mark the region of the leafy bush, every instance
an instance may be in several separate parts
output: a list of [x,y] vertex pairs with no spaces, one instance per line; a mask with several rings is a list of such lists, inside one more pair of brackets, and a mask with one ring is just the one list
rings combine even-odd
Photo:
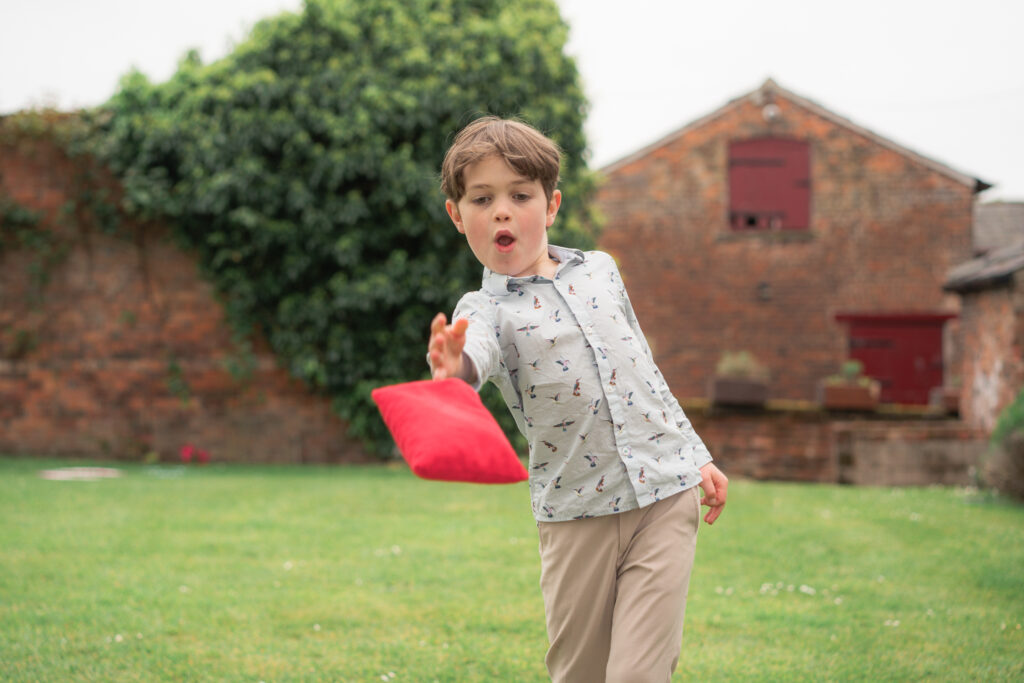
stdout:
[[1024,388],[1001,413],[991,438],[993,448],[985,464],[984,478],[990,486],[1018,500],[1024,500]]
[[205,66],[195,53],[187,54],[168,83],[153,84],[137,71],[124,77],[116,95],[93,115],[95,152],[122,179],[125,207],[138,215],[168,219],[185,245],[194,249],[222,296],[230,320],[240,331],[261,331],[290,372],[333,398],[336,411],[350,423],[352,432],[380,449],[390,443],[369,397],[375,386],[427,376],[424,358],[429,320],[437,311],[450,311],[462,292],[480,287],[481,268],[446,216],[437,184],[440,162],[454,132],[482,113],[520,116],[551,135],[565,151],[561,186],[566,198],[551,236],[552,242],[589,247],[587,203],[594,184],[585,164],[585,101],[574,62],[562,53],[568,31],[552,0],[307,0],[303,11],[266,19],[226,58]]

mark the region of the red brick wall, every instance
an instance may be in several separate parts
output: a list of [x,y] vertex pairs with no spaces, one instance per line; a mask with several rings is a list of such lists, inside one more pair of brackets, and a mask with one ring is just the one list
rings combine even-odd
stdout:
[[740,410],[713,409],[692,405],[685,410],[695,429],[708,447],[719,467],[730,477],[883,486],[932,485],[967,485],[973,483],[974,472],[987,447],[984,435],[958,420],[921,419],[867,415],[857,418],[837,418],[822,410],[771,410],[753,413]]
[[[191,442],[209,451],[215,460],[254,462],[330,462],[365,459],[361,449],[344,436],[345,426],[330,410],[328,398],[315,396],[281,370],[261,341],[253,352],[250,376],[233,376],[224,364],[241,358],[214,292],[200,275],[195,258],[174,246],[162,228],[124,224],[128,238],[106,236],[82,220],[60,220],[61,210],[74,196],[77,167],[48,143],[32,142],[0,147],[0,190],[22,205],[44,212],[44,226],[54,230],[71,251],[51,269],[49,283],[40,293],[30,280],[32,252],[14,251],[0,256],[0,453],[135,458],[153,450],[163,459],[173,459],[182,443]],[[183,382],[174,391],[171,381],[178,375]]]
[[[723,350],[750,350],[772,370],[771,395],[778,398],[814,400],[817,379],[835,372],[846,354],[846,332],[833,317],[840,312],[958,312],[959,300],[940,289],[947,269],[970,257],[973,188],[799,104],[777,96],[778,116],[767,122],[760,103],[748,96],[656,148],[612,168],[596,199],[607,220],[600,246],[617,257],[639,319],[673,391],[680,396],[704,396],[706,382]],[[781,234],[733,233],[728,227],[728,142],[758,136],[794,137],[810,144],[812,194],[810,231]],[[946,362],[958,363],[954,343]]]
[[742,412],[693,410],[685,411],[695,429],[709,449],[717,465],[729,476],[792,481],[838,482],[838,474],[833,426],[825,413],[815,411],[773,412],[754,414]]
[[964,421],[973,427],[990,434],[1001,412],[1017,395],[1024,385],[1024,272],[1017,272],[1009,283],[975,292],[963,293],[962,298],[961,326],[964,348],[970,351],[963,355],[961,379],[961,409]]

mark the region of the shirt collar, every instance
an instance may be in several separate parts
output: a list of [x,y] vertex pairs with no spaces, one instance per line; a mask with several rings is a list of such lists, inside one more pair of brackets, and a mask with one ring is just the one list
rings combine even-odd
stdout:
[[[530,276],[517,278],[495,272],[485,267],[482,282],[483,289],[493,296],[507,296],[515,285],[528,282],[545,280],[547,279],[540,276]],[[576,249],[571,249],[549,244],[548,253],[559,262],[556,271],[556,278],[563,268],[572,264],[585,262],[585,253]]]

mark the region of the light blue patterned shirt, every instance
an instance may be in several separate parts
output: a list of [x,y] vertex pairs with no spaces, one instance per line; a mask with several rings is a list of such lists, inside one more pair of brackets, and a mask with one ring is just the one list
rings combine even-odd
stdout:
[[530,490],[534,516],[541,521],[563,521],[638,509],[700,483],[699,468],[712,459],[663,379],[638,324],[613,258],[602,252],[581,252],[551,245],[548,252],[559,262],[554,281],[541,276],[513,278],[484,269],[483,288],[462,296],[452,317],[470,320],[464,352],[476,370],[477,390],[487,379],[497,384],[530,448]]

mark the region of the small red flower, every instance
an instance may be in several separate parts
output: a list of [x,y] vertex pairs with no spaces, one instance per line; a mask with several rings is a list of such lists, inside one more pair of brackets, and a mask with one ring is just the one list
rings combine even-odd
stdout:
[[209,453],[205,450],[197,450],[196,457],[198,463],[203,464],[207,464],[210,459]]
[[190,443],[185,443],[179,450],[181,461],[186,464],[190,463],[196,452],[196,447]]

